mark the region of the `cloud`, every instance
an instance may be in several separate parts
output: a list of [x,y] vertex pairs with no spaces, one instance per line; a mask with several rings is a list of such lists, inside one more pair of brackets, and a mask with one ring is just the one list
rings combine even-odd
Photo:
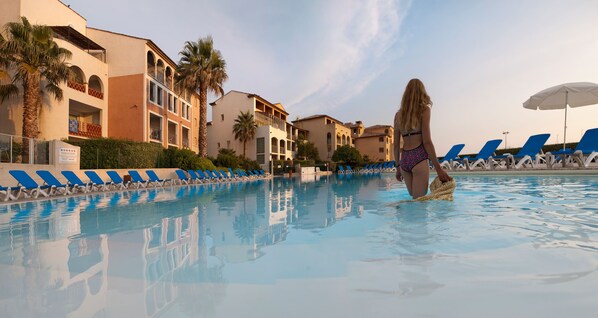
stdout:
[[326,24],[330,26],[322,31],[324,35],[320,36],[321,42],[317,44],[321,54],[318,58],[309,61],[300,67],[306,71],[297,82],[296,91],[290,92],[291,97],[288,103],[289,108],[296,109],[305,114],[312,113],[323,108],[330,110],[342,104],[363,91],[368,85],[373,80],[388,67],[393,56],[389,49],[398,41],[401,22],[405,15],[410,3],[390,0],[371,0],[367,1],[352,1],[342,6],[336,6],[322,9],[328,12],[335,12],[320,18],[329,19]]

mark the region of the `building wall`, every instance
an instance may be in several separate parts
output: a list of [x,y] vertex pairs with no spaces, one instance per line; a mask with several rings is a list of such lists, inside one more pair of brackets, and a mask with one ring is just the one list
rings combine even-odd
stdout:
[[[219,148],[226,148],[233,149],[239,155],[243,154],[243,144],[234,138],[233,130],[234,121],[241,112],[245,112],[249,110],[252,114],[255,114],[255,98],[248,98],[246,94],[234,91],[230,91],[221,98],[212,108],[212,112],[211,125],[208,129],[208,156],[213,157],[217,157]],[[255,142],[247,142],[246,147],[246,157],[252,160],[256,160],[256,153]]]
[[21,15],[21,1],[13,0],[3,0],[1,5],[0,16],[0,25],[3,26],[8,22],[13,21],[17,21]]
[[137,74],[126,76],[110,77],[109,82],[111,93],[109,98],[108,127],[109,125],[108,135],[114,138],[127,139],[140,142],[145,141],[143,132],[144,112],[144,74]]
[[[375,162],[382,161],[387,161],[394,160],[393,145],[390,141],[391,137],[385,136],[373,136],[369,137],[363,137],[355,139],[355,146],[358,151],[363,155],[367,155],[369,159]],[[384,149],[382,153],[380,152],[380,148]],[[384,139],[380,142],[380,138]]]
[[[309,131],[308,140],[314,144],[318,150],[320,159],[330,161],[335,150],[339,147],[345,145],[349,145],[353,146],[351,137],[352,135],[351,129],[336,122],[326,124],[327,117],[318,117],[312,119],[295,122],[293,123],[298,127]],[[328,133],[331,137],[330,148],[328,142]],[[337,142],[337,136],[341,136],[341,143]],[[342,136],[345,136],[345,144],[342,143]]]
[[70,26],[86,36],[86,20],[68,6],[57,0],[2,0],[2,8],[4,11],[5,2],[13,3],[14,2],[20,2],[20,16],[26,16],[31,24],[42,24],[50,26]]
[[137,74],[141,74],[146,72],[146,40],[96,29],[91,28],[87,28],[88,37],[106,49],[106,60],[109,66],[109,70],[110,77],[114,77]]
[[[69,107],[73,102],[82,105],[90,112],[94,113],[98,124],[102,125],[102,136],[107,136],[107,128],[108,122],[107,118],[108,80],[108,68],[107,64],[68,42],[60,39],[55,39],[58,45],[72,52],[72,56],[68,63],[81,69],[83,74],[83,81],[87,84],[92,76],[97,76],[101,82],[103,99],[97,98],[88,94],[89,85],[85,85],[85,93],[71,88],[64,83],[61,87],[63,91],[63,98],[60,102],[46,93],[42,102],[39,117],[39,138],[48,140],[55,139],[64,139],[69,137]],[[4,25],[8,22],[18,20],[19,15],[24,15],[28,17],[31,23],[36,23],[50,25],[67,25],[71,23],[73,27],[85,34],[85,20],[73,11],[58,1],[54,0],[26,1],[15,1],[11,0],[2,4],[2,9],[0,24]],[[0,132],[15,135],[22,135],[23,108],[22,89],[19,96],[0,104]],[[21,4],[21,11],[14,15],[14,11],[18,4]],[[84,119],[81,121],[91,121],[91,119]],[[6,5],[7,10],[3,11]]]

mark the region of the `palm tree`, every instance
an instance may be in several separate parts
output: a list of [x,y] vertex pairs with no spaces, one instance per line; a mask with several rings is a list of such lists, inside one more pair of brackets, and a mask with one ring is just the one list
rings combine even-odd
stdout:
[[235,140],[240,140],[243,144],[243,158],[246,154],[246,143],[254,138],[258,127],[254,120],[254,116],[248,111],[246,112],[240,112],[240,115],[235,119],[235,123],[233,126],[233,131]]
[[[73,54],[68,50],[60,47],[53,39],[53,32],[50,27],[43,25],[31,25],[26,17],[21,17],[21,22],[11,22],[6,25],[7,38],[1,37],[0,42],[0,61],[6,67],[2,77],[11,79],[8,83],[0,82],[0,102],[19,94],[18,84],[23,87],[23,119],[22,136],[35,139],[39,134],[38,117],[42,102],[44,91],[49,93],[60,102],[63,97],[63,92],[59,85],[71,78],[71,71],[66,61]],[[42,91],[41,84],[45,84]],[[23,147],[25,153],[27,147]],[[9,73],[13,77],[8,77]]]
[[201,157],[207,157],[207,95],[208,91],[221,96],[225,93],[221,84],[229,78],[226,72],[226,63],[219,51],[214,49],[212,36],[204,38],[200,38],[197,42],[187,41],[183,49],[179,54],[182,56],[177,66],[177,76],[175,82],[179,88],[190,90],[199,93],[200,100],[199,141],[199,153]]

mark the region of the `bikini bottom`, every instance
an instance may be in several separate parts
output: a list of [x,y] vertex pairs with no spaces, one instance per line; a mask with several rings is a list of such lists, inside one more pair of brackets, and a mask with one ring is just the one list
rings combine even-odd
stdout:
[[400,162],[400,166],[403,171],[410,172],[416,165],[425,160],[430,159],[422,143],[418,147],[408,150],[403,150],[402,155]]

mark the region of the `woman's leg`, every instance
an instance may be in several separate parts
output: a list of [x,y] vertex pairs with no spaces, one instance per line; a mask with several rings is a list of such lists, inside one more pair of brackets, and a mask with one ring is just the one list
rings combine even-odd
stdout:
[[418,198],[427,194],[428,189],[429,177],[430,172],[428,160],[424,160],[417,164],[412,170],[412,176],[411,189],[410,193],[414,199]]
[[403,180],[407,188],[410,195],[413,196],[412,193],[412,184],[413,176],[411,172],[407,172],[400,168],[398,169],[401,169],[401,175],[403,176]]

